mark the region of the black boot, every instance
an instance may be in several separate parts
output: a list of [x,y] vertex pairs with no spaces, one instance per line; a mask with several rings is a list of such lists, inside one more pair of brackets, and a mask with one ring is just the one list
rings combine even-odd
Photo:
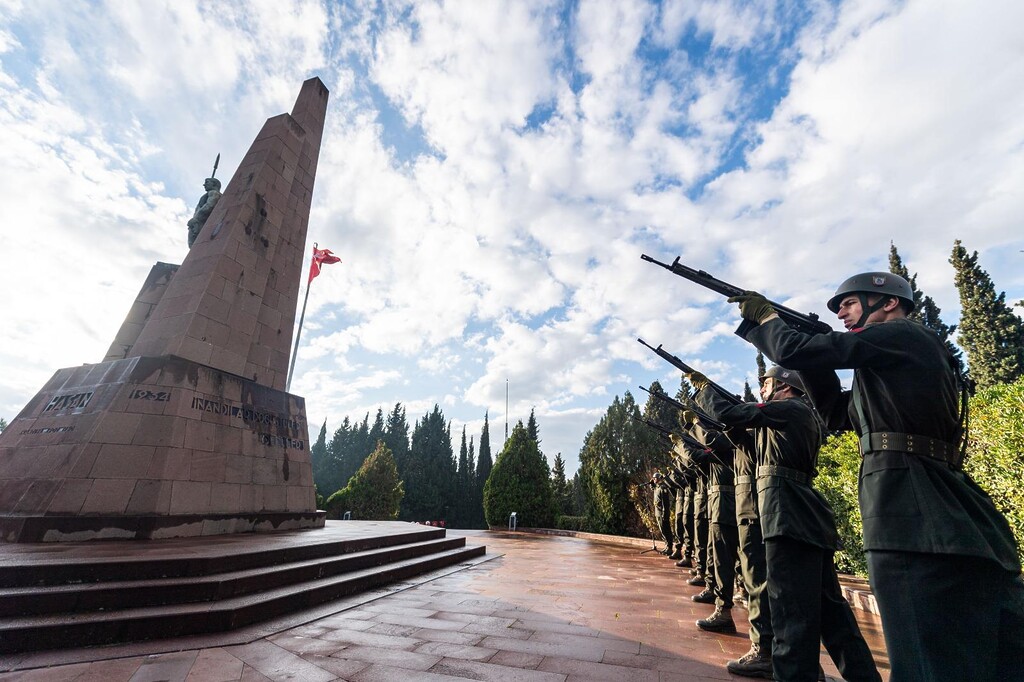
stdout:
[[729,660],[726,666],[728,672],[736,675],[773,680],[772,659],[770,651],[763,651],[757,644],[752,644],[750,651],[737,660]]
[[690,585],[695,586],[705,587],[706,583],[705,579],[701,575],[696,575],[685,582]]
[[736,627],[732,617],[730,608],[720,607],[716,607],[712,615],[705,619],[696,620],[696,626],[702,630],[714,632],[727,632],[732,633],[736,632]]
[[669,557],[672,561],[677,561],[682,559],[682,554],[681,549],[677,547],[673,553]]
[[714,604],[716,599],[713,590],[705,588],[702,592],[691,597],[692,601],[699,603],[710,604]]
[[676,566],[682,568],[690,568],[692,565],[692,559],[688,556],[684,556],[682,559],[676,562]]

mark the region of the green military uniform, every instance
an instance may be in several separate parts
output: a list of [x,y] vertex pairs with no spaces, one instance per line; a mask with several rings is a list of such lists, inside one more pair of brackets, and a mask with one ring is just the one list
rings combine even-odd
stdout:
[[771,651],[773,639],[770,608],[767,590],[767,573],[764,541],[761,529],[756,488],[756,448],[752,437],[746,429],[730,429],[726,434],[735,446],[734,462],[736,513],[738,528],[738,553],[744,585],[747,592],[747,607],[750,626],[749,636],[753,645],[767,652]]
[[[872,588],[878,603],[892,667],[892,682],[1024,680],[1024,593],[1015,541],[1007,523],[988,497],[961,469],[956,447],[961,438],[955,373],[944,345],[934,333],[916,322],[900,318],[849,332],[808,335],[792,329],[778,318],[755,327],[746,321],[738,332],[774,361],[802,372],[811,399],[831,429],[853,429],[860,435],[863,458],[860,475],[859,499]],[[842,391],[833,369],[855,369],[852,391]]]
[[823,425],[803,398],[792,398],[757,404],[751,403],[731,404],[706,388],[699,393],[699,402],[721,421],[736,428],[753,428],[757,455],[757,487],[761,524],[766,547],[767,583],[774,636],[772,659],[774,679],[787,682],[814,681],[818,679],[819,637],[846,680],[853,682],[882,680],[849,606],[842,595],[833,561],[838,539],[833,512],[823,497],[810,486],[823,436]]
[[709,473],[707,464],[693,463],[692,468],[697,472],[696,486],[694,494],[694,543],[695,547],[694,562],[694,568],[697,576],[703,578],[707,589],[713,589],[714,578],[713,554],[710,550],[710,527],[708,501],[708,495],[709,491],[708,478]]
[[674,542],[671,517],[674,509],[674,495],[668,483],[659,476],[653,491],[656,520],[666,545],[665,553],[670,555]]
[[707,457],[708,477],[708,517],[710,529],[709,541],[713,564],[714,588],[717,608],[731,609],[733,605],[734,570],[739,542],[737,532],[733,468],[732,470],[733,448],[722,433],[715,431],[707,431],[695,426],[693,432],[698,440],[706,445],[715,454]]

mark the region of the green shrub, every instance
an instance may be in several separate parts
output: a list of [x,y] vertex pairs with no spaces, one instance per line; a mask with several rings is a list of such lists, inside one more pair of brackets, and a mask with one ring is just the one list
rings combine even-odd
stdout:
[[1024,561],[1021,547],[1024,536],[1024,489],[1021,485],[1021,478],[1024,473],[1024,378],[1012,383],[993,386],[980,391],[971,399],[968,452],[965,470],[991,497],[996,506],[1007,518],[1018,542],[1018,553]]
[[399,478],[394,459],[390,450],[382,442],[378,442],[376,449],[369,455],[345,487],[331,495],[326,502],[326,509],[330,518],[338,518],[344,511],[351,511],[353,518],[363,520],[390,520],[397,519],[401,501],[404,495],[403,483]]
[[812,484],[826,499],[834,510],[841,547],[835,554],[836,567],[839,572],[866,576],[867,566],[862,537],[862,524],[858,501],[858,479],[861,458],[857,438],[852,431],[828,437],[819,454],[818,465],[818,475]]
[[555,504],[551,487],[549,468],[534,439],[530,436],[520,421],[514,428],[502,451],[499,455],[484,486],[483,497],[486,522],[491,526],[504,526],[512,512],[517,512],[517,524],[524,527],[551,528],[555,517]]
[[[997,508],[1006,516],[1018,542],[1018,552],[1024,562],[1024,552],[1021,547],[1024,536],[1024,488],[1019,484],[1024,468],[1024,378],[1013,383],[997,385],[984,389],[971,399],[968,450],[965,470],[991,497]],[[866,563],[862,540],[862,526],[857,497],[860,456],[856,437],[851,431],[828,437],[819,457],[819,474],[814,484],[835,510],[837,526],[843,547],[836,555],[837,570],[866,576]]]

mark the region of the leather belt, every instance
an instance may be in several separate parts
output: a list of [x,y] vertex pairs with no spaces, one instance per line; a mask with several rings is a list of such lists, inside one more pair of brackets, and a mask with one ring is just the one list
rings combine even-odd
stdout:
[[784,478],[804,484],[809,484],[811,480],[811,476],[792,468],[773,465],[757,466],[757,478],[761,478],[770,476]]
[[860,447],[862,453],[885,451],[895,451],[924,456],[958,467],[960,462],[960,450],[957,445],[944,441],[920,435],[892,432],[871,432],[860,437]]

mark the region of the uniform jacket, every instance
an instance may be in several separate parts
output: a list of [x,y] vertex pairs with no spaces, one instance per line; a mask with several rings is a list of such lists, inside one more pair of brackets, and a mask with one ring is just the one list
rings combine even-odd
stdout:
[[742,403],[734,406],[707,388],[698,393],[697,402],[719,420],[735,428],[753,428],[758,467],[779,467],[772,473],[757,475],[757,487],[762,531],[765,541],[777,537],[787,537],[829,550],[837,549],[838,540],[833,511],[824,498],[809,484],[814,475],[818,452],[823,438],[822,423],[808,403],[802,397],[761,403]]
[[694,437],[712,451],[714,455],[707,464],[708,476],[708,515],[710,522],[733,526],[737,525],[734,486],[733,459],[733,446],[724,435],[717,431],[706,430],[696,425],[691,432]]
[[[746,338],[779,365],[801,371],[810,398],[830,429],[852,429],[859,434],[889,432],[919,435],[955,444],[961,439],[956,378],[948,351],[935,333],[920,324],[903,318],[869,326],[857,331],[810,335],[794,330],[777,318],[746,331]],[[959,468],[926,456],[891,450],[865,451],[860,471],[859,500],[863,521],[865,549],[941,553],[977,556],[997,561],[1010,571],[1021,571],[1012,530],[986,494]],[[852,390],[842,391],[834,369],[855,369]]]

